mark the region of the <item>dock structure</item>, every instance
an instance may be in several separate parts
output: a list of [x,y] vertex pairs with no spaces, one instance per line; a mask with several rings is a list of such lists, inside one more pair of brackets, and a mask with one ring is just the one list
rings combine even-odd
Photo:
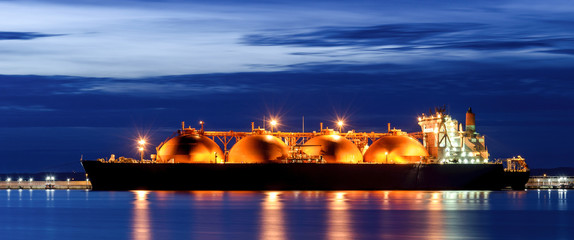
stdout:
[[574,188],[574,176],[551,176],[543,175],[541,176],[531,176],[526,184],[526,188],[531,189],[557,189]]
[[[224,152],[229,150],[230,143],[235,143],[242,139],[242,138],[256,134],[265,134],[274,136],[284,141],[287,145],[292,146],[299,144],[303,144],[305,141],[314,137],[326,134],[335,134],[346,138],[353,142],[361,151],[370,143],[372,143],[384,136],[399,135],[406,135],[418,139],[422,139],[422,132],[408,133],[403,132],[399,129],[389,129],[389,132],[384,133],[368,132],[355,132],[355,130],[344,132],[337,131],[333,129],[325,128],[321,127],[320,132],[291,132],[271,131],[267,131],[264,129],[254,129],[250,132],[222,131],[206,131],[200,130],[198,131],[192,128],[183,129],[180,134],[193,134],[198,133],[206,136],[215,141],[218,141],[223,147]],[[161,146],[161,143],[158,147],[158,150]]]
[[0,189],[81,189],[91,189],[91,183],[89,180],[77,181],[58,181],[54,180],[38,181],[19,179],[14,180],[12,179],[0,181]]

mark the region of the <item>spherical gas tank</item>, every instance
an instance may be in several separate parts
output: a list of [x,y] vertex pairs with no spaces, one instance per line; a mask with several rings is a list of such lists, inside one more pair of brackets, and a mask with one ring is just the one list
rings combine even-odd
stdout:
[[418,141],[408,136],[384,136],[372,144],[367,150],[364,155],[364,162],[389,163],[417,163],[421,162],[422,157],[427,157],[429,154],[423,145]]
[[208,163],[223,162],[224,156],[219,146],[211,139],[205,136],[197,134],[190,135],[185,135],[174,137],[161,146],[157,153],[158,162],[166,162],[172,159],[176,163]]
[[248,136],[242,139],[233,146],[229,153],[228,160],[229,163],[267,163],[280,162],[287,159],[289,150],[288,146],[278,138],[270,135],[255,135],[251,136]]
[[357,163],[363,161],[363,157],[360,151],[357,146],[347,139],[338,135],[321,135],[313,138],[307,141],[302,147],[302,151],[309,155],[319,155],[328,163]]

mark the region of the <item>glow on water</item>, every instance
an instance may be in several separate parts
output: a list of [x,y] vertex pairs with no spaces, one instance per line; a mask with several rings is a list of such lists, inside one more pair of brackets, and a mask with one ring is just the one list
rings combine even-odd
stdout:
[[493,239],[573,239],[574,235],[569,226],[574,220],[573,204],[571,198],[574,191],[566,190],[494,191],[266,191],[258,192],[236,191],[200,191],[180,192],[158,191],[96,192],[88,191],[11,189],[0,191],[0,234],[8,239],[247,239]]

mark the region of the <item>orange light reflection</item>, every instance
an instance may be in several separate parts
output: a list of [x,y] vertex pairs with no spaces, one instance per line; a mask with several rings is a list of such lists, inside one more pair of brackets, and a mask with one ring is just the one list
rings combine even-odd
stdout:
[[328,207],[327,205],[328,213],[328,224],[327,239],[353,239],[352,223],[350,218],[349,207],[348,203],[347,192],[335,192],[328,194]]
[[135,199],[133,203],[132,233],[132,239],[139,240],[147,240],[151,239],[151,231],[149,211],[149,202],[147,198],[149,191],[132,191],[135,195]]
[[287,239],[285,235],[286,234],[285,227],[283,208],[283,204],[280,199],[282,192],[265,192],[265,198],[262,204],[262,211],[260,219],[261,232],[260,233],[260,239],[279,240],[283,239]]

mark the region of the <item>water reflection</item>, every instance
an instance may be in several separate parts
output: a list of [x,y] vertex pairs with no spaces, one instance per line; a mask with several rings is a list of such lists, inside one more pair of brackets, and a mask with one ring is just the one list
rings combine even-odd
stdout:
[[328,214],[328,218],[327,239],[353,239],[353,228],[350,215],[348,199],[347,198],[347,192],[335,192],[327,194],[328,200],[327,204]]
[[283,209],[283,205],[280,198],[281,192],[266,192],[264,200],[262,201],[260,223],[259,223],[261,231],[259,237],[260,239],[279,240],[286,239],[285,223]]
[[149,191],[133,191],[135,198],[133,202],[132,225],[132,239],[141,240],[147,240],[151,239],[151,228],[150,222],[149,203],[148,198]]
[[568,210],[567,200],[567,196],[569,191],[566,189],[558,189],[550,190],[552,189],[544,190],[538,189],[537,192],[538,203],[537,206],[539,209],[544,210],[555,208],[558,210]]
[[[543,190],[538,192],[532,191],[335,191],[279,191],[257,192],[198,191],[190,192],[159,192],[137,191],[130,192],[131,210],[130,234],[132,239],[154,239],[154,234],[169,238],[172,234],[186,238],[201,239],[235,239],[236,235],[243,239],[357,239],[362,238],[377,239],[381,238],[394,239],[455,239],[464,238],[487,239],[493,237],[492,232],[487,228],[500,229],[499,225],[528,213],[533,209],[568,211],[567,202],[568,190]],[[12,190],[12,198],[17,199],[20,193]],[[174,226],[179,226],[176,230],[164,231]],[[46,199],[52,202],[53,196]]]
[[46,199],[49,201],[53,201],[54,199],[55,190],[53,189],[47,189],[46,191],[45,189],[46,195]]
[[[308,192],[264,192],[264,198],[261,204],[261,213],[259,222],[260,230],[259,239],[287,239],[294,232],[292,220],[309,217],[302,214],[298,216],[296,212],[286,210],[289,205],[297,201],[299,207],[310,209],[320,208],[325,211],[324,218],[318,217],[315,228],[321,230],[321,225],[325,224],[324,235],[326,239],[353,239],[363,237],[360,229],[369,227],[376,229],[379,233],[371,235],[376,238],[386,238],[391,237],[440,239],[461,237],[467,234],[481,236],[480,231],[476,231],[476,225],[481,223],[481,219],[476,219],[465,211],[490,210],[490,191],[342,191],[334,192],[310,191]],[[510,192],[506,195],[515,201],[524,197],[524,192]],[[460,222],[473,222],[462,226]],[[286,219],[286,214],[294,215]],[[371,218],[378,215],[379,219]],[[369,212],[362,211],[367,208]]]

